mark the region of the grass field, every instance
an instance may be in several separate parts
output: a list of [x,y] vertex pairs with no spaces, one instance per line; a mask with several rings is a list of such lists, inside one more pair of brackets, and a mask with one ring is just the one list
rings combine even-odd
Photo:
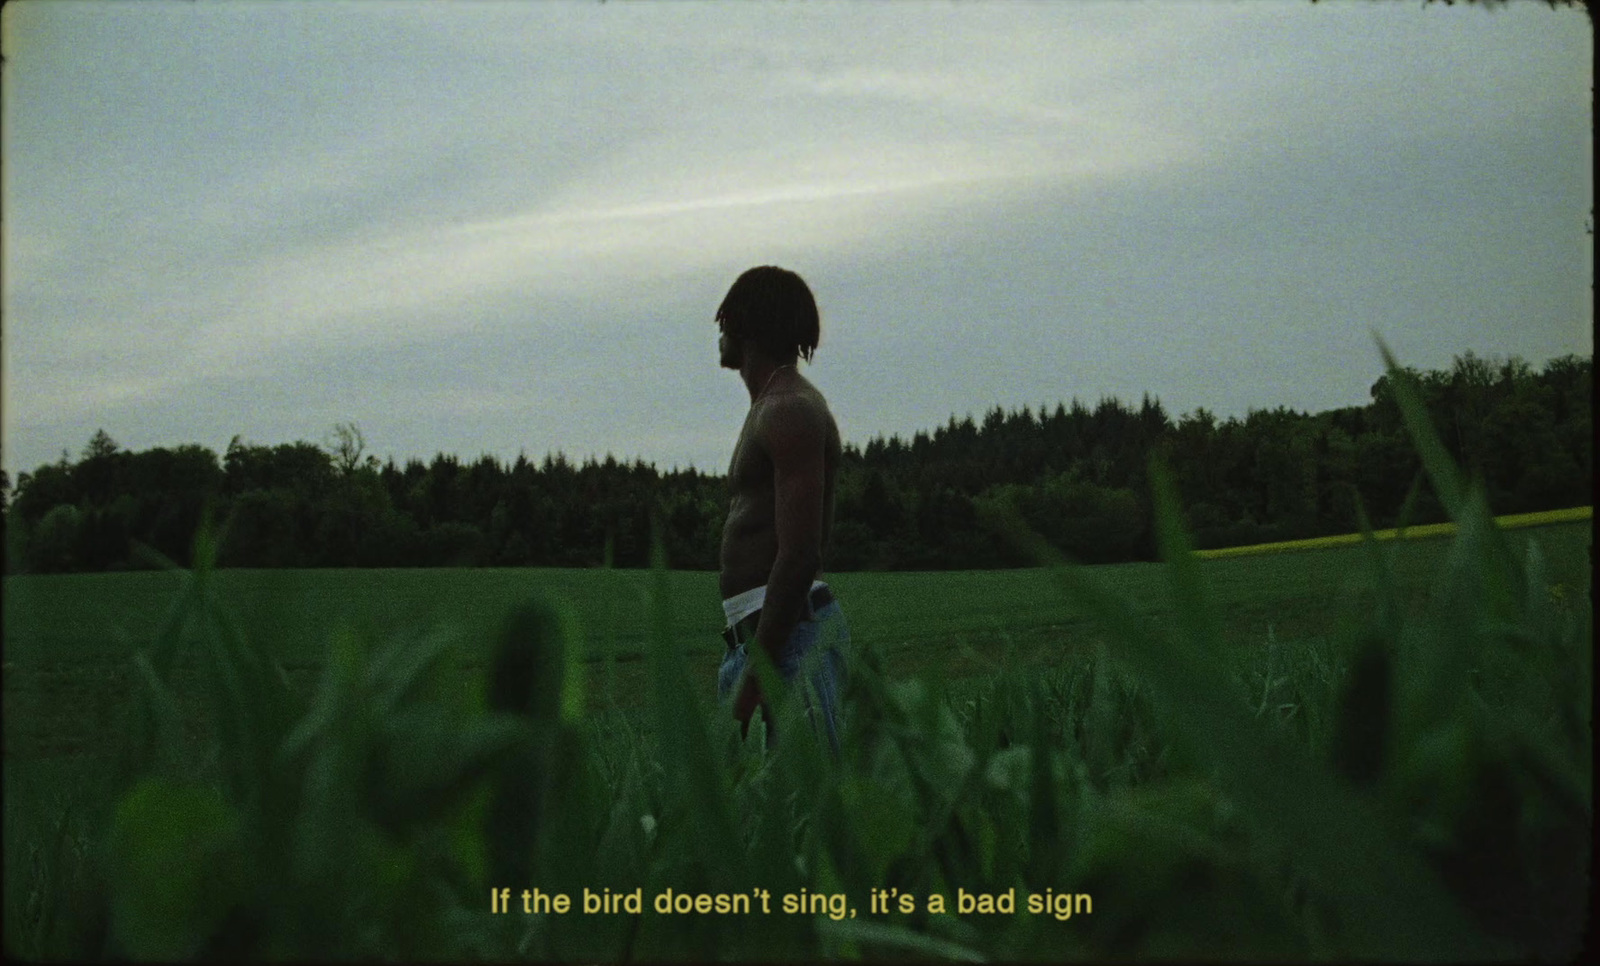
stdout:
[[[336,629],[348,628],[375,640],[434,628],[452,636],[457,667],[477,670],[511,610],[537,593],[549,593],[573,605],[586,650],[591,700],[600,708],[641,703],[649,571],[522,569],[397,569],[393,570],[227,570],[216,573],[218,590],[249,636],[269,649],[298,681],[313,679]],[[162,572],[6,577],[4,619],[5,753],[9,759],[91,752],[124,710],[129,687],[127,657],[155,633],[171,604],[179,576]],[[1094,639],[1084,620],[1063,598],[1044,569],[1005,571],[834,574],[828,578],[841,597],[856,644],[874,648],[891,676],[937,673],[950,680],[991,673],[1002,664],[1048,665]],[[1273,637],[1280,642],[1325,638],[1360,613],[1362,547],[1339,544],[1294,553],[1233,556],[1204,563],[1226,639],[1247,649]],[[715,573],[668,572],[672,639],[689,659],[691,678],[710,693],[722,647]],[[1552,594],[1581,593],[1588,585],[1588,524],[1567,522],[1514,530],[1510,536],[1519,551],[1536,539],[1548,561]],[[1093,568],[1115,591],[1158,620],[1173,607],[1161,564],[1127,564]],[[1396,545],[1395,576],[1404,594],[1421,601],[1448,551],[1448,541],[1416,539]]]
[[[248,571],[7,578],[5,621],[5,950],[28,959],[738,960],[888,958],[955,960],[1569,960],[1584,915],[1591,815],[1589,526],[1569,523],[1506,531],[1503,549],[1481,513],[1454,537],[1210,559],[1185,557],[1170,514],[1162,529],[1173,564],[999,572],[834,574],[858,643],[844,751],[833,760],[808,741],[745,742],[709,701],[719,646],[714,574],[655,571]],[[483,893],[527,884],[576,897],[583,888],[824,897],[803,915],[497,915]],[[1072,897],[1075,911],[986,915],[933,906],[963,894]],[[563,667],[583,668],[590,710],[575,712],[562,697]],[[145,659],[152,637],[178,647],[172,667]],[[917,900],[908,908],[873,907],[890,889]],[[288,692],[258,659],[264,653],[288,668]],[[780,707],[780,731],[802,727],[793,700]],[[567,631],[549,600],[565,601],[580,632]],[[243,641],[218,622],[218,605],[236,619]]]
[[[968,573],[834,575],[854,636],[840,748],[807,740],[799,688],[782,687],[759,651],[754,666],[775,701],[776,745],[757,727],[747,741],[711,697],[719,620],[713,575],[665,571],[215,571],[215,539],[202,529],[192,572],[5,579],[5,953],[30,960],[803,960],[1572,961],[1581,951],[1592,893],[1592,528],[1576,521],[1506,530],[1492,520],[1482,489],[1453,467],[1411,384],[1385,353],[1402,413],[1436,496],[1457,527],[1448,538],[1369,541],[1205,558],[1191,554],[1170,472],[1151,461],[1154,529],[1164,564]],[[512,914],[495,899],[529,887],[566,896],[608,889],[647,896],[822,898],[787,910],[696,915],[688,908]],[[995,530],[1048,564],[1054,555],[1000,506]]]

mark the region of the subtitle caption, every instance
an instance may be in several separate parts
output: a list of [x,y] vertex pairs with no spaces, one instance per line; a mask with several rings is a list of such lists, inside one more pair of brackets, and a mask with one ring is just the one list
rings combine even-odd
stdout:
[[[857,916],[857,908],[844,893],[810,892],[804,889],[774,898],[769,890],[760,887],[737,893],[688,893],[667,889],[646,899],[642,887],[626,893],[605,888],[598,892],[585,887],[576,901],[566,893],[546,893],[537,888],[523,889],[517,897],[509,886],[491,890],[491,912],[507,915],[515,911],[531,915],[643,915],[647,910],[660,915],[825,915],[836,921]],[[1062,922],[1077,914],[1092,914],[1091,895],[1048,889],[1041,893],[1024,892],[1019,905],[1017,888],[998,893],[970,892],[958,888],[953,901],[939,892],[920,897],[893,887],[869,889],[869,915],[912,914],[920,909],[929,914],[986,915],[1015,915],[1021,909],[1032,915],[1049,915]]]

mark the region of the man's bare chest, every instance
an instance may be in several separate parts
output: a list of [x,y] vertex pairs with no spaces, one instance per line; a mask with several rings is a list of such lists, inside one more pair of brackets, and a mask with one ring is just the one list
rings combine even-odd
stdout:
[[747,417],[736,442],[729,468],[728,483],[731,492],[737,495],[770,486],[772,473],[770,462],[759,443],[752,416]]

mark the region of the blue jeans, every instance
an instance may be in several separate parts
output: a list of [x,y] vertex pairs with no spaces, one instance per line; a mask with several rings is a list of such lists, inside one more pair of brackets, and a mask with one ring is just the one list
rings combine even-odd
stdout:
[[[850,640],[848,626],[837,599],[795,624],[778,667],[782,679],[791,683],[804,672],[806,715],[815,730],[820,719],[831,749],[837,754],[839,747],[839,697],[846,672],[844,656]],[[725,704],[731,703],[737,692],[748,660],[747,648],[754,640],[727,649],[719,669],[717,685],[718,697]],[[773,733],[769,724],[769,743]]]

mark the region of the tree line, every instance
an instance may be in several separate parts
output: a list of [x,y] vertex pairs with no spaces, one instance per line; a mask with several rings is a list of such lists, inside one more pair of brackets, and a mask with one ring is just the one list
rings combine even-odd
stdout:
[[[346,423],[321,445],[304,441],[268,446],[234,439],[221,456],[197,444],[129,452],[98,431],[75,462],[67,457],[0,483],[8,571],[38,573],[118,570],[188,562],[194,535],[207,513],[224,528],[219,564],[233,567],[647,566],[656,525],[672,567],[715,570],[727,502],[724,479],[690,469],[662,472],[642,461],[570,460],[560,453],[506,463],[487,455],[470,462],[444,454],[399,465],[369,456],[359,429]],[[986,519],[1003,504],[1052,544],[1081,561],[1097,563],[1154,559],[1146,465],[1155,451],[1171,466],[1198,547],[1216,547],[1353,532],[1361,506],[1374,527],[1393,526],[1414,489],[1412,523],[1442,520],[1402,423],[1389,375],[1373,384],[1368,404],[1310,414],[1279,408],[1221,420],[1202,408],[1173,419],[1147,394],[1136,407],[1108,397],[1090,407],[1075,399],[1048,411],[990,409],[979,422],[968,416],[903,440],[897,435],[845,447],[837,483],[835,525],[827,557],[829,569],[974,569],[1030,565],[1033,561],[997,537]],[[1468,352],[1443,371],[1410,371],[1451,455],[1481,480],[1496,513],[1527,512],[1588,504],[1592,488],[1592,358],[1568,355],[1535,369],[1521,359],[1487,360]]]

